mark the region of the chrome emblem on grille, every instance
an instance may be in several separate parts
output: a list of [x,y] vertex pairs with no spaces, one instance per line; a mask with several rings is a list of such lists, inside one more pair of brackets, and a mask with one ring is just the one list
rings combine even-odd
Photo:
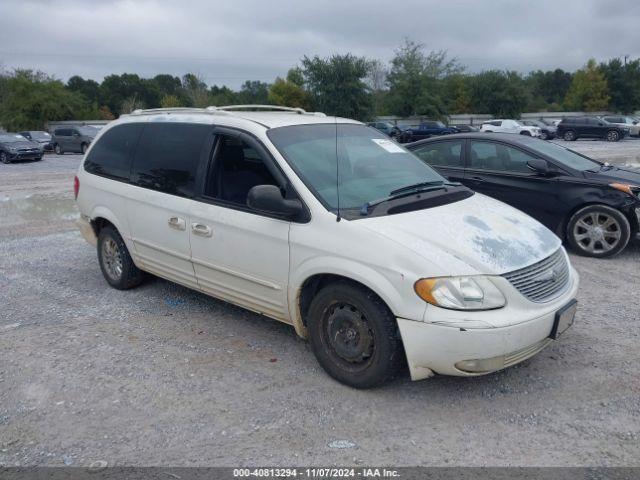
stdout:
[[562,272],[557,269],[548,269],[537,276],[531,281],[534,283],[547,283],[551,282],[554,283],[560,279]]

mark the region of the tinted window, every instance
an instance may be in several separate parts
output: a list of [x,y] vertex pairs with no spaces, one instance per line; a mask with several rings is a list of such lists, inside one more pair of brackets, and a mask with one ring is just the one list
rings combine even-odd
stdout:
[[463,164],[461,156],[463,140],[459,140],[457,141],[449,141],[426,144],[417,149],[413,150],[414,154],[431,165],[436,166],[463,167]]
[[211,125],[179,124],[168,123],[164,124],[147,124],[142,133],[134,158],[131,179],[133,183],[139,186],[181,196],[191,197],[194,191],[195,177],[202,150],[208,135],[212,130]]
[[246,206],[248,192],[256,185],[278,185],[266,166],[260,154],[250,145],[236,137],[220,135],[216,142],[215,155],[208,172],[205,187],[205,196],[215,198],[239,205]]
[[519,173],[531,173],[531,171],[527,166],[527,162],[535,157],[523,151],[503,144],[481,141],[472,141],[471,146],[471,152],[470,167],[476,169],[501,171]]
[[84,165],[85,171],[115,179],[128,180],[130,171],[131,161],[131,156],[143,128],[142,124],[129,124],[115,127],[107,131],[98,141],[93,147],[88,155]]
[[65,129],[57,129],[54,134],[58,136],[68,136],[70,135],[69,130]]
[[538,151],[550,157],[562,165],[565,165],[577,170],[598,170],[601,165],[597,162],[552,142],[537,142],[535,148]]

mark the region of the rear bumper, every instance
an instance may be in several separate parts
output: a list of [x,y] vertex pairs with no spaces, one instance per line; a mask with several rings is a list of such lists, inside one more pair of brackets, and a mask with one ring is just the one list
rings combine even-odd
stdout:
[[76,224],[81,233],[83,237],[90,245],[95,246],[97,245],[97,238],[88,216],[82,215],[76,222]]

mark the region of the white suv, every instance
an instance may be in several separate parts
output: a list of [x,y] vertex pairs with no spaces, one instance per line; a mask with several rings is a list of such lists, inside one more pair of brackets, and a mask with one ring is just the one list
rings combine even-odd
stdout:
[[258,111],[259,106],[137,111],[107,125],[93,142],[74,182],[81,217],[80,228],[87,240],[97,246],[98,260],[107,283],[121,290],[139,285],[146,271],[292,325],[300,336],[308,338],[319,363],[331,376],[351,386],[363,388],[377,385],[392,377],[407,358],[412,380],[439,374],[470,376],[496,371],[535,355],[573,323],[578,278],[558,238],[541,224],[517,210],[447,180],[384,134],[359,122],[296,110]]
[[510,133],[526,135],[534,137],[541,137],[541,130],[539,127],[523,125],[523,124],[515,120],[507,119],[497,119],[483,122],[480,131],[483,132]]

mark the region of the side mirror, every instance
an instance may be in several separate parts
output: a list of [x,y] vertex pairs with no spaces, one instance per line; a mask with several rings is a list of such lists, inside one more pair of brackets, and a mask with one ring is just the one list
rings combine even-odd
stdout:
[[302,213],[303,208],[300,200],[294,199],[287,199],[283,198],[280,188],[274,185],[258,185],[251,188],[247,197],[247,205],[251,208],[261,211],[285,216],[292,219]]
[[527,167],[537,173],[543,175],[548,175],[550,172],[549,165],[547,161],[540,159],[532,159],[527,162]]

